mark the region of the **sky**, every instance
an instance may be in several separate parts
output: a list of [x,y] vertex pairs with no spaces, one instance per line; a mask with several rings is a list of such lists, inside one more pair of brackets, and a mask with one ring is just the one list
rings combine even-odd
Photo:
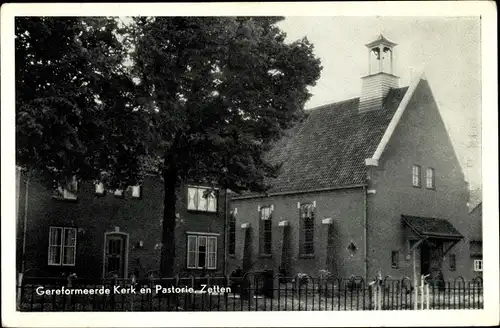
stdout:
[[294,17],[288,17],[278,26],[287,33],[287,41],[291,42],[306,36],[315,47],[315,53],[321,60],[323,68],[321,76],[316,85],[309,90],[313,95],[306,105],[307,109],[327,103],[358,97],[361,89],[361,77],[368,74],[368,50],[364,45],[376,39],[379,34],[398,44],[394,49],[394,74],[400,77],[400,86],[407,86],[413,77],[424,70],[434,94],[446,127],[451,138],[467,179],[473,189],[481,187],[481,58],[480,29],[480,17],[379,17],[375,16],[353,17]]

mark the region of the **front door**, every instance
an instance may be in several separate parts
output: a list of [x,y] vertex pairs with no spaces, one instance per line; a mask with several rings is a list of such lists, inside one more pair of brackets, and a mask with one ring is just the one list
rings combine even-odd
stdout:
[[435,278],[441,270],[442,260],[442,244],[437,244],[430,242],[423,242],[420,248],[421,252],[421,274],[426,275],[430,274],[430,278]]
[[126,235],[120,234],[106,234],[105,243],[105,262],[104,277],[107,278],[115,276],[115,275],[119,278],[125,277],[126,253]]

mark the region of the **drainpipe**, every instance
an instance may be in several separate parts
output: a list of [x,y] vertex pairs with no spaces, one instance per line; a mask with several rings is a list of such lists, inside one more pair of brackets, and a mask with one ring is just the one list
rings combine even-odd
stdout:
[[364,264],[365,278],[365,282],[368,282],[368,251],[367,246],[368,248],[367,235],[367,187],[363,185],[364,203],[364,232],[363,230],[364,236]]
[[29,189],[29,185],[31,170],[28,170],[26,179],[25,188],[24,210],[23,231],[23,237],[22,252],[21,273],[24,273],[25,269],[25,261],[26,239],[27,230],[28,210],[28,201]]
[[225,207],[224,214],[224,258],[223,271],[223,275],[226,276],[227,272],[227,235],[228,215],[228,200],[227,193],[228,195],[228,190],[226,187],[225,191],[224,202],[224,209]]

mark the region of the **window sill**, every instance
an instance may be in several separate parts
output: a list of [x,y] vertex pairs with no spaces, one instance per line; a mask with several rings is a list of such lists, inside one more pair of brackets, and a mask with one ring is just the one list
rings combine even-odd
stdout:
[[301,254],[300,256],[299,254],[299,259],[313,259],[315,258],[315,254]]
[[423,187],[421,185],[419,186],[412,185],[413,188],[417,188],[421,189]]
[[79,198],[67,198],[56,196],[52,196],[52,199],[56,201],[63,202],[73,203],[77,203]]
[[272,254],[259,254],[259,258],[272,258]]
[[208,214],[215,215],[219,213],[216,211],[205,211],[201,210],[187,209],[187,212],[191,213],[202,214]]

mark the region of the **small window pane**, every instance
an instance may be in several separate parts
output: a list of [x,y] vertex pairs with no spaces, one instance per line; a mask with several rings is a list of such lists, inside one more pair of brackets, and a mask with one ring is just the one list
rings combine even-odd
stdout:
[[50,245],[62,245],[62,228],[55,228],[51,227],[50,230]]
[[75,263],[75,252],[76,248],[71,246],[72,247],[64,247],[63,252],[63,264],[68,265],[74,265]]
[[76,244],[76,229],[71,228],[67,228],[65,229],[64,230],[65,234],[64,243],[65,246],[75,246]]
[[195,188],[188,188],[188,209],[192,210],[196,210],[197,208],[197,200],[196,202],[197,196],[197,189]]
[[208,210],[207,209],[207,203],[208,203],[207,199],[204,194],[204,191],[202,190],[198,190],[198,206],[197,210],[204,211]]
[[211,212],[216,212],[216,199],[212,193],[208,196],[208,211]]
[[412,174],[412,182],[413,186],[418,187],[420,187],[421,183],[421,175],[420,166],[416,165],[413,165]]

